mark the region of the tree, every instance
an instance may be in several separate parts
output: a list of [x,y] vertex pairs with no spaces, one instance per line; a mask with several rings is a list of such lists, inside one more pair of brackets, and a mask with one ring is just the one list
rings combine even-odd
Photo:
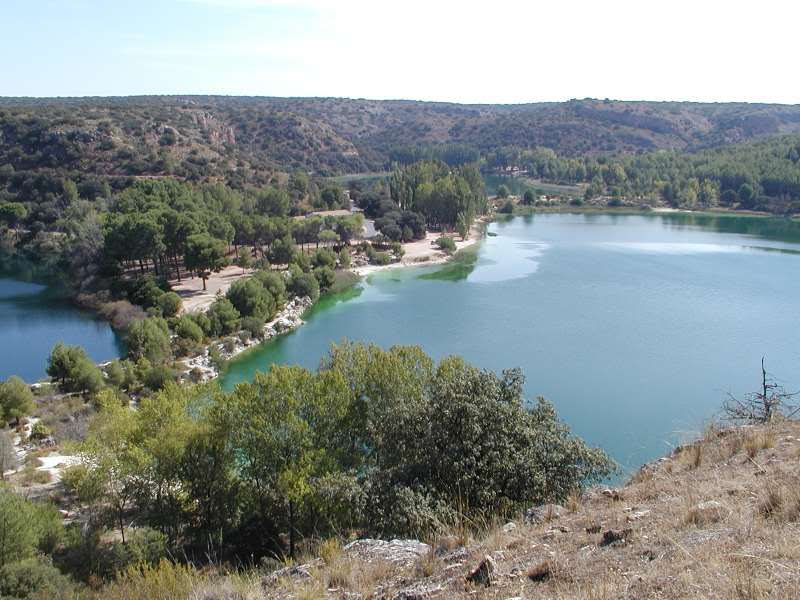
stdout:
[[0,384],[0,422],[3,424],[10,422],[13,418],[14,423],[18,426],[20,418],[32,412],[34,408],[34,397],[29,386],[20,378],[16,376],[12,376]]
[[225,335],[235,331],[239,322],[240,314],[233,305],[227,298],[218,298],[211,306],[207,312],[207,316],[209,320],[209,334],[215,336]]
[[48,359],[47,374],[58,382],[61,390],[67,392],[81,392],[96,393],[102,388],[104,379],[100,370],[97,366],[88,356],[83,348],[79,346],[68,346],[60,342],[54,346]]
[[325,266],[315,267],[313,271],[314,276],[318,282],[320,291],[324,292],[329,290],[336,282],[336,276],[332,268]]
[[150,317],[132,323],[128,329],[126,339],[129,355],[135,362],[145,357],[151,364],[159,364],[165,362],[171,355],[170,335],[167,323],[163,318]]
[[738,198],[742,207],[747,208],[752,208],[754,202],[755,196],[755,192],[752,186],[748,183],[742,183],[738,191]]
[[525,190],[522,199],[522,204],[528,206],[535,205],[535,193],[529,188]]
[[167,292],[160,296],[157,301],[157,306],[161,309],[163,317],[172,317],[178,314],[182,305],[182,299],[176,292]]
[[225,249],[223,243],[213,238],[207,234],[195,234],[188,238],[186,244],[185,264],[188,269],[193,271],[197,271],[203,282],[203,290],[206,290],[206,281],[211,272],[218,272],[224,268],[228,263],[225,257]]
[[298,252],[294,242],[290,236],[287,235],[274,241],[271,246],[270,251],[270,261],[275,264],[290,264]]
[[765,357],[761,359],[761,389],[757,392],[747,394],[740,400],[730,393],[728,399],[722,407],[730,420],[751,424],[756,423],[768,423],[776,416],[780,414],[786,417],[791,417],[800,412],[800,406],[789,404],[798,394],[786,391],[765,369]]
[[250,250],[247,248],[240,248],[237,253],[236,261],[236,265],[242,268],[242,274],[245,274],[246,270],[252,266],[252,258]]
[[496,194],[498,198],[503,199],[507,198],[509,196],[510,192],[508,188],[505,184],[501,184],[497,189],[497,194]]
[[123,545],[126,540],[126,513],[140,488],[147,458],[141,448],[133,442],[136,429],[136,413],[122,405],[114,393],[106,389],[98,398],[99,412],[90,423],[88,436],[80,448],[81,464],[68,470],[66,477],[68,486],[77,494],[81,501],[94,507],[109,524],[119,529]]
[[320,295],[320,288],[319,283],[314,274],[308,273],[300,273],[291,278],[290,289],[293,294],[298,297],[309,297],[314,303]]
[[36,532],[31,517],[31,505],[18,494],[4,488],[0,488],[0,568],[14,561],[21,560],[33,555],[37,540]]
[[252,316],[263,320],[271,318],[276,311],[276,301],[267,289],[266,290],[260,280],[254,277],[245,279],[241,279],[233,283],[227,292],[226,297],[232,304],[241,316],[249,317]]

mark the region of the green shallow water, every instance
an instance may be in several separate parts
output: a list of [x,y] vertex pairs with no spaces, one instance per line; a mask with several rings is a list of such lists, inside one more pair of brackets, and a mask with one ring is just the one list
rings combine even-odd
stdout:
[[260,347],[231,364],[221,381],[225,390],[278,362],[315,368],[331,343],[347,338],[381,344],[418,344],[436,358],[455,352],[485,368],[496,370],[518,366],[524,370],[528,397],[542,395],[554,402],[562,419],[591,444],[604,447],[628,470],[663,454],[701,428],[718,410],[728,391],[741,395],[758,387],[760,356],[767,355],[767,366],[788,388],[800,388],[798,334],[800,330],[800,224],[789,221],[733,216],[670,214],[629,215],[588,214],[544,214],[493,223],[473,266],[394,270],[375,275],[346,296],[325,299],[309,314],[306,326]]

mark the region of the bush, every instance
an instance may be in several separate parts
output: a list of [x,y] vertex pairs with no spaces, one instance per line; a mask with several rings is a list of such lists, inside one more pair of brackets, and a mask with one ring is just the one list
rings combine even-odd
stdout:
[[275,300],[268,290],[266,290],[261,282],[258,278],[253,277],[245,279],[239,280],[232,284],[226,295],[228,299],[241,316],[248,317],[252,316],[263,319],[270,319],[275,312],[276,308],[276,304]]
[[145,358],[152,363],[162,363],[171,356],[171,348],[168,324],[163,318],[151,317],[134,323],[129,327],[126,339],[129,356],[134,360]]
[[171,317],[177,315],[181,308],[182,304],[182,299],[176,292],[166,292],[158,299],[157,304],[160,309],[164,317]]
[[240,314],[230,301],[226,298],[220,298],[211,305],[206,314],[209,321],[209,331],[208,335],[215,337],[232,333],[238,329]]
[[262,339],[264,335],[264,327],[265,323],[264,320],[256,317],[246,317],[241,320],[241,328],[253,338]]
[[155,365],[145,375],[143,382],[146,387],[153,391],[158,391],[164,388],[169,382],[173,382],[177,380],[177,375],[174,370],[166,365]]
[[500,213],[505,214],[513,214],[514,210],[514,205],[513,201],[509,199],[503,204],[499,210]]
[[313,273],[318,282],[320,290],[324,292],[328,291],[336,282],[336,275],[332,268],[326,266],[324,267],[318,267],[314,269]]
[[32,426],[30,434],[30,439],[33,440],[40,441],[52,435],[52,430],[40,421],[38,421]]
[[316,251],[313,257],[313,265],[316,267],[324,267],[335,268],[337,257],[333,251],[325,248],[323,248]]
[[314,303],[318,298],[320,293],[320,288],[318,280],[313,274],[307,273],[301,273],[292,277],[290,287],[292,294],[297,297],[309,296]]
[[390,254],[385,252],[374,252],[370,257],[369,261],[371,265],[372,264],[383,266],[390,264],[392,262],[392,258]]
[[453,239],[447,236],[440,236],[435,242],[438,247],[448,253],[453,253],[456,249],[456,245]]
[[40,558],[30,558],[5,565],[0,570],[0,597],[24,599],[31,598],[50,598],[54,599],[71,597],[74,586],[69,578],[64,575],[47,560]]
[[301,251],[296,253],[293,259],[291,264],[297,265],[303,272],[310,272],[312,268],[312,261],[309,255]]
[[182,339],[196,343],[202,342],[204,336],[202,328],[197,323],[195,320],[188,316],[183,316],[177,320],[174,327],[174,331],[177,336]]
[[99,368],[88,356],[83,348],[76,346],[68,346],[59,342],[54,347],[48,359],[47,374],[59,382],[60,389],[65,392],[82,392],[95,393],[101,389],[104,383],[103,375]]
[[142,528],[134,531],[125,544],[118,542],[110,546],[104,554],[102,571],[106,574],[111,575],[126,570],[131,567],[141,567],[147,565],[152,566],[157,564],[167,556],[167,540],[165,534],[150,528]]
[[349,250],[346,248],[342,248],[338,255],[339,264],[341,268],[346,269],[350,267],[351,263],[351,256]]

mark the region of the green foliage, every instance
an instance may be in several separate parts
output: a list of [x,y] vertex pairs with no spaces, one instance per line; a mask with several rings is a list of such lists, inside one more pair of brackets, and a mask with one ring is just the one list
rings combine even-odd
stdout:
[[510,200],[506,200],[500,208],[498,212],[502,214],[513,214],[514,210],[514,205],[513,201],[509,199]]
[[302,271],[307,273],[311,271],[313,265],[312,260],[310,256],[304,252],[296,252],[292,259],[291,264],[295,265],[301,269]]
[[256,277],[251,277],[246,279],[241,279],[233,283],[227,292],[226,297],[242,317],[257,317],[262,320],[270,320],[277,310],[277,304],[271,293],[266,289],[260,279]]
[[185,265],[187,269],[198,272],[203,281],[203,289],[206,290],[206,280],[211,272],[218,272],[228,264],[225,254],[225,249],[223,243],[207,234],[195,234],[187,238],[186,243]]
[[526,189],[522,197],[522,204],[526,206],[531,206],[535,203],[536,199],[536,195],[534,191],[530,189]]
[[326,267],[335,268],[336,265],[337,255],[330,249],[323,248],[318,250],[314,253],[312,262],[315,267]]
[[278,307],[284,304],[286,300],[286,287],[284,279],[280,274],[273,271],[263,270],[258,270],[252,276],[257,279],[270,294]]
[[300,273],[292,276],[289,287],[291,294],[297,297],[310,297],[313,303],[316,301],[320,293],[320,287],[318,279],[311,273],[304,273]]
[[166,365],[160,364],[152,367],[148,370],[143,379],[143,382],[146,387],[153,391],[159,391],[165,388],[168,383],[175,382],[177,379],[177,374],[173,369]]
[[79,346],[68,346],[60,342],[54,346],[48,359],[47,374],[58,382],[61,390],[65,392],[84,392],[95,394],[103,387],[104,383],[102,373],[95,363],[89,358],[84,349]]
[[174,292],[168,292],[160,296],[157,302],[157,305],[161,310],[163,316],[168,318],[177,315],[180,310],[182,305],[182,301],[180,296]]
[[510,194],[510,192],[507,186],[503,184],[502,184],[498,187],[497,192],[497,194],[496,194],[498,198],[503,199],[507,198]]
[[4,425],[12,421],[18,423],[20,418],[30,414],[34,408],[34,395],[29,386],[20,378],[16,376],[11,376],[0,384],[0,425]]
[[[488,207],[483,179],[475,166],[463,166],[452,170],[443,163],[432,161],[422,161],[393,171],[389,182],[392,200],[404,211],[412,211],[423,215],[429,227],[455,227],[460,215],[469,222],[476,215],[485,213]],[[388,224],[390,233],[396,233],[395,228]]]
[[52,435],[52,429],[47,426],[41,421],[38,421],[31,426],[30,439],[35,440],[42,440]]
[[331,267],[324,266],[314,268],[313,273],[314,277],[316,278],[319,285],[319,290],[323,293],[329,291],[336,281],[336,276],[334,271]]
[[233,305],[227,298],[218,298],[211,306],[206,314],[208,321],[208,328],[207,335],[214,337],[218,337],[235,332],[239,323],[240,314]]
[[21,599],[48,598],[54,600],[72,598],[75,586],[68,576],[64,575],[46,559],[40,558],[28,558],[4,565],[0,570],[0,597],[7,599]]
[[63,535],[63,528],[58,511],[50,505],[44,504],[39,505],[24,499],[13,491],[0,487],[0,567],[4,567],[13,562],[33,556],[35,551],[52,552]]
[[448,253],[453,253],[456,249],[456,245],[452,238],[447,236],[440,236],[435,242],[438,248]]
[[347,248],[343,248],[338,254],[338,258],[339,264],[341,268],[346,269],[350,268],[351,264],[351,256],[349,251]]
[[180,338],[195,343],[199,343],[203,341],[204,334],[202,329],[193,318],[187,315],[184,315],[178,319],[173,328],[174,332]]
[[150,317],[135,322],[130,325],[127,332],[126,341],[130,358],[136,361],[144,357],[151,363],[160,364],[171,358],[171,348],[168,324],[163,318]]

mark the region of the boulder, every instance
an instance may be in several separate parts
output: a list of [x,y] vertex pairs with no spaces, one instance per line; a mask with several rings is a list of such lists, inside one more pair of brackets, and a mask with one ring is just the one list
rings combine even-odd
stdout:
[[524,517],[526,522],[535,524],[552,521],[559,518],[563,514],[564,510],[562,506],[555,504],[544,504],[528,509],[526,512]]
[[430,545],[414,540],[396,540],[387,541],[375,539],[361,539],[350,543],[344,547],[343,551],[349,555],[355,555],[368,561],[379,560],[396,564],[409,564],[428,554],[431,549]]
[[490,555],[485,555],[483,559],[479,564],[465,579],[469,582],[478,585],[490,586],[494,578],[496,570],[496,565],[494,560]]

